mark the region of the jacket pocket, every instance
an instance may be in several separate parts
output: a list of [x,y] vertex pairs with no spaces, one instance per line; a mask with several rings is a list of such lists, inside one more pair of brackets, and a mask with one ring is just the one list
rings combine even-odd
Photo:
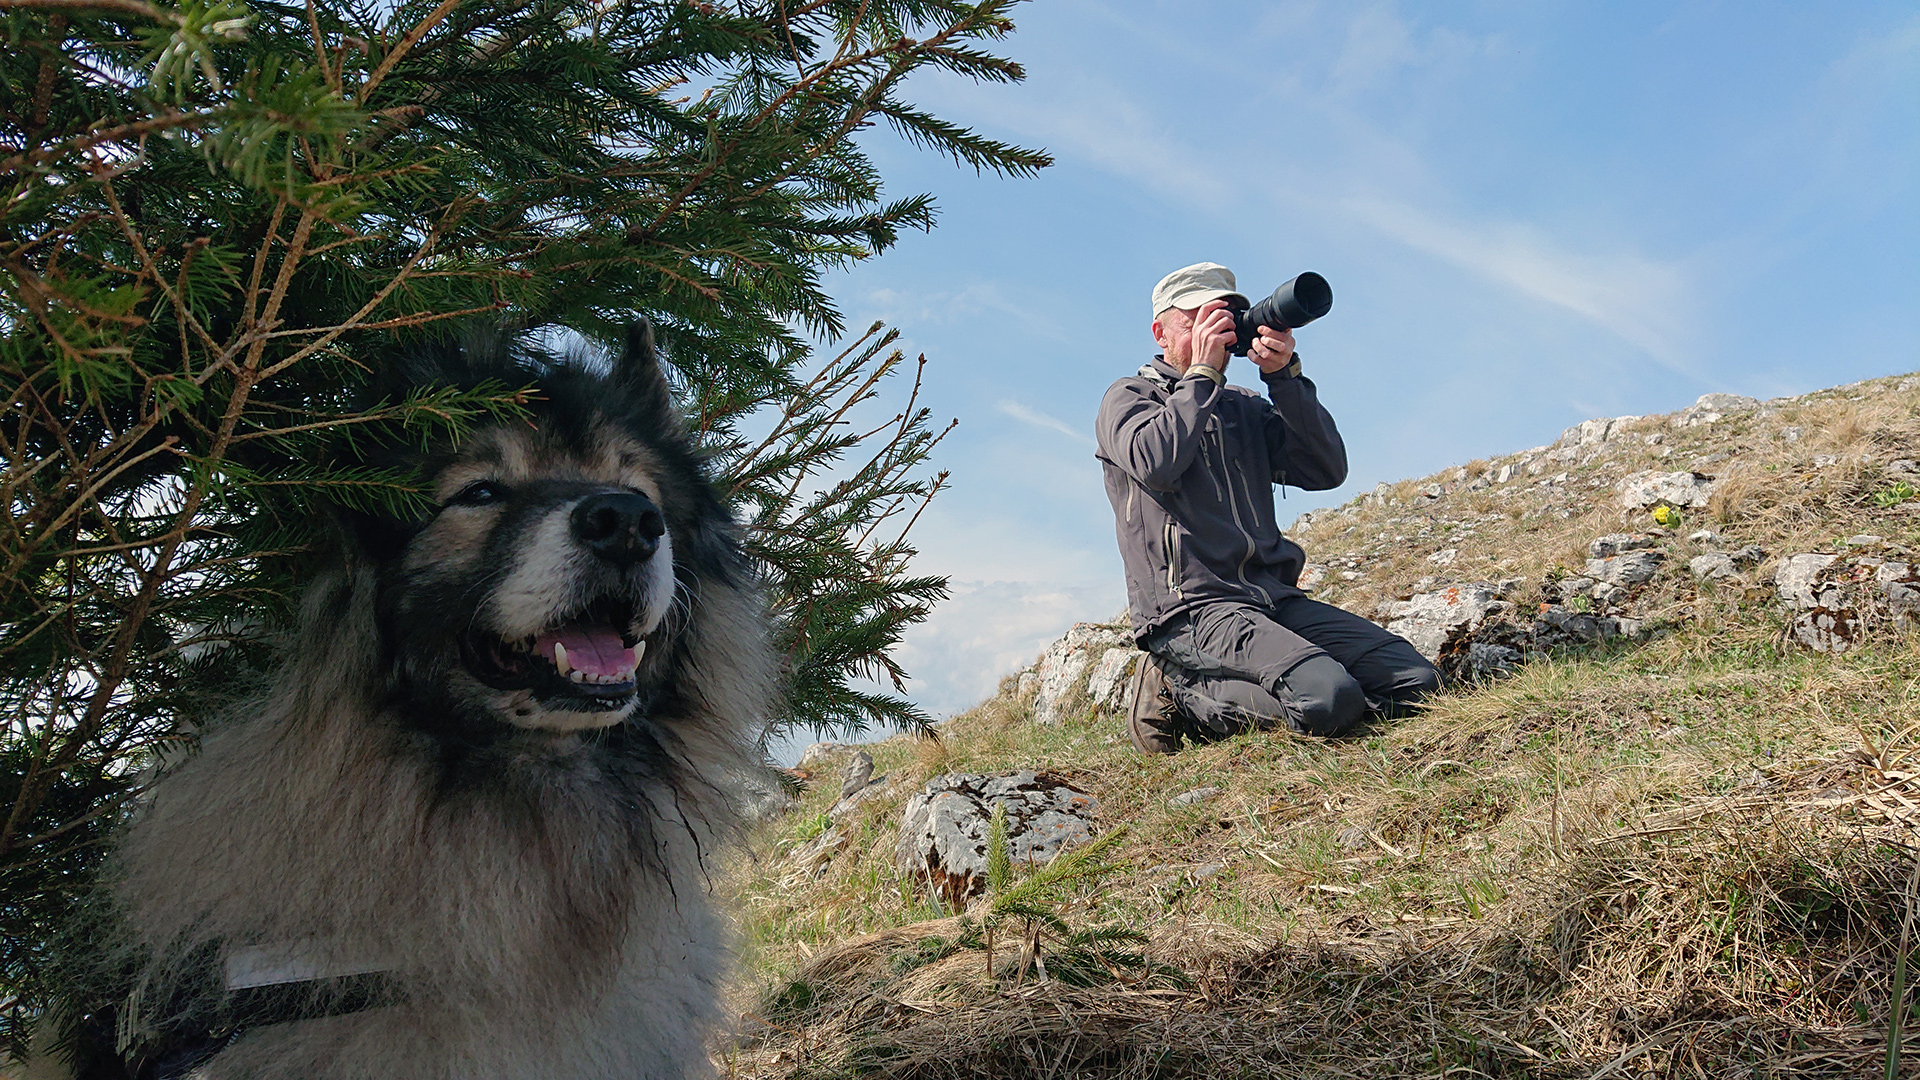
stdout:
[[1175,523],[1170,520],[1164,524],[1164,540],[1163,547],[1167,556],[1167,585],[1170,593],[1175,597],[1183,596],[1179,580],[1180,546],[1179,532]]

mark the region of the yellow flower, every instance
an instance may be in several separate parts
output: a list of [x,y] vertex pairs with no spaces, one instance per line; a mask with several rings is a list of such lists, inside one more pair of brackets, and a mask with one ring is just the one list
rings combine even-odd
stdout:
[[1678,511],[1667,505],[1661,505],[1654,508],[1652,515],[1655,521],[1663,527],[1677,527],[1681,520],[1681,516]]

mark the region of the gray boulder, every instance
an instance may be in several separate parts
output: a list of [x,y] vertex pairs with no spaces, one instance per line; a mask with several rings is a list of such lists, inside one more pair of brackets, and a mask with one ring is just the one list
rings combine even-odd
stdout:
[[1638,619],[1608,617],[1579,612],[1557,605],[1549,605],[1541,610],[1536,620],[1534,631],[1535,640],[1542,646],[1598,643],[1621,637],[1637,638],[1642,636],[1642,625]]
[[871,781],[874,765],[873,759],[867,751],[861,750],[852,755],[847,762],[842,775],[841,798],[848,798],[867,786]]
[[1876,568],[1875,582],[1885,601],[1889,620],[1895,628],[1901,631],[1910,631],[1920,627],[1920,569],[1904,562],[1887,562]]
[[1387,620],[1387,629],[1411,642],[1419,653],[1431,659],[1436,659],[1450,641],[1469,635],[1492,614],[1510,609],[1512,605],[1499,599],[1495,587],[1486,583],[1470,583],[1414,595],[1403,601],[1391,602],[1382,606],[1381,613]]
[[1484,680],[1510,674],[1524,662],[1526,656],[1517,648],[1505,644],[1482,642],[1473,642],[1469,645],[1466,661],[1466,672],[1475,679]]
[[1789,625],[1787,633],[1788,639],[1812,651],[1837,654],[1848,651],[1858,644],[1861,630],[1860,621],[1856,613],[1844,607],[1832,608],[1820,606],[1800,613]]
[[1688,427],[1711,423],[1721,420],[1729,413],[1756,409],[1760,404],[1759,400],[1747,396],[1724,393],[1709,393],[1702,396],[1691,406],[1677,414],[1671,423],[1678,427]]
[[1035,665],[1033,719],[1044,724],[1054,724],[1063,719],[1062,709],[1072,698],[1076,690],[1086,688],[1086,678],[1096,659],[1110,649],[1131,644],[1124,632],[1116,628],[1095,623],[1077,623],[1061,638],[1051,644]]
[[1775,572],[1776,589],[1780,598],[1796,609],[1803,610],[1822,605],[1826,588],[1820,581],[1821,574],[1839,559],[1839,555],[1823,553],[1804,553],[1790,556],[1780,562]]
[[1590,446],[1610,441],[1624,434],[1628,426],[1642,419],[1637,414],[1618,417],[1588,420],[1565,430],[1556,442],[1557,446]]
[[1109,712],[1125,713],[1131,706],[1130,694],[1134,664],[1145,654],[1136,648],[1114,647],[1106,650],[1094,664],[1088,683],[1089,698],[1096,707]]
[[1588,547],[1588,556],[1592,559],[1605,559],[1628,552],[1653,548],[1657,542],[1655,537],[1644,534],[1617,533],[1598,537],[1591,541]]
[[1733,559],[1729,554],[1721,552],[1712,552],[1693,557],[1689,562],[1689,570],[1698,580],[1717,581],[1735,577],[1738,571]]
[[1617,487],[1624,507],[1628,509],[1646,509],[1663,504],[1678,508],[1707,506],[1716,483],[1706,476],[1688,471],[1666,473],[1648,471],[1632,474],[1618,483]]
[[1879,630],[1906,632],[1920,627],[1920,571],[1912,564],[1859,553],[1846,558],[1826,553],[1803,553],[1784,559],[1776,570],[1775,581],[1779,595],[1795,613],[1787,631],[1788,640],[1816,652],[1843,653],[1857,646],[1869,635]]
[[1585,575],[1599,581],[1625,588],[1643,584],[1652,579],[1667,558],[1661,551],[1630,551],[1610,558],[1589,559],[1586,564]]
[[935,778],[905,803],[897,844],[897,866],[912,880],[940,896],[956,911],[987,888],[987,839],[994,805],[1006,807],[1009,854],[1014,865],[1044,865],[1068,848],[1094,837],[1098,800],[1059,777],[1030,771],[1005,774],[950,774]]
[[856,752],[856,747],[846,744],[822,741],[809,744],[804,750],[799,760],[795,766],[795,770],[804,774],[812,775],[826,769],[844,768],[841,759]]

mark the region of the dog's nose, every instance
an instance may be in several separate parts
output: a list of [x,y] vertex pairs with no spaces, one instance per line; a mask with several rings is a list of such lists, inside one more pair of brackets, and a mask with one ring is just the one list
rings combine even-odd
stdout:
[[575,537],[599,558],[616,564],[627,565],[646,560],[656,552],[666,528],[663,515],[653,502],[644,495],[630,492],[596,494],[582,499],[572,512],[571,525]]

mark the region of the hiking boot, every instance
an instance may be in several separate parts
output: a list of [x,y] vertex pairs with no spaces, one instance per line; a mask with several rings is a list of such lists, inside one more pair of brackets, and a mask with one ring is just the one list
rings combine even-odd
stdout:
[[1161,659],[1147,652],[1136,665],[1132,683],[1132,703],[1128,718],[1128,729],[1133,743],[1140,752],[1151,754],[1174,754],[1181,748],[1181,740],[1177,710],[1168,693]]

